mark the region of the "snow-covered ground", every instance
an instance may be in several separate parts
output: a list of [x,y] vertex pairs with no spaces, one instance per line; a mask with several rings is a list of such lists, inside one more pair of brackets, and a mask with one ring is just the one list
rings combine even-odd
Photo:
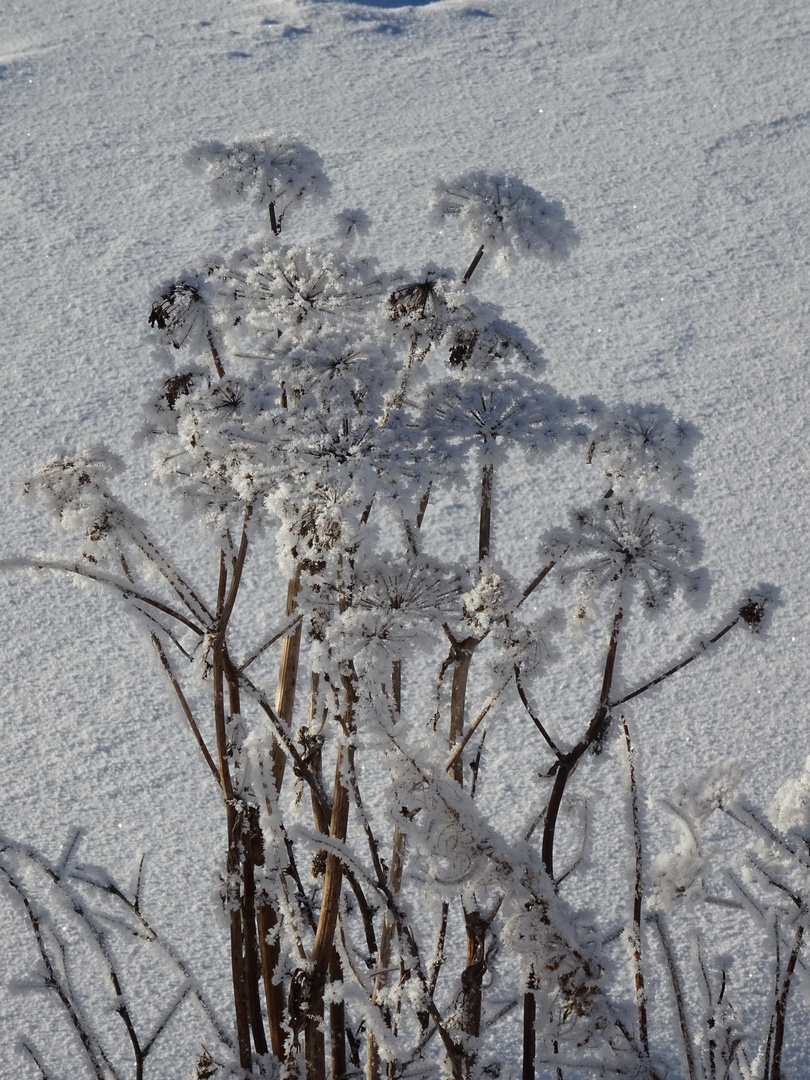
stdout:
[[[467,257],[456,235],[428,225],[426,202],[433,178],[479,167],[511,172],[565,205],[583,240],[568,263],[477,283],[544,348],[548,378],[562,393],[662,403],[704,432],[694,459],[698,489],[688,508],[703,528],[714,591],[708,609],[650,631],[633,662],[642,676],[714,626],[747,587],[764,580],[778,585],[783,601],[767,639],[733,643],[633,712],[650,803],[708,764],[733,755],[748,766],[747,790],[766,804],[784,778],[799,773],[810,748],[805,666],[808,649],[808,426],[810,89],[810,8],[801,0],[649,0],[631,5],[620,0],[423,0],[402,6],[325,0],[180,0],[109,4],[99,0],[9,0],[0,14],[0,184],[4,379],[2,554],[60,550],[43,516],[14,502],[20,479],[54,446],[101,441],[133,461],[124,493],[143,517],[169,522],[168,503],[130,452],[154,369],[143,337],[154,285],[245,235],[242,212],[213,208],[201,183],[181,163],[190,143],[271,128],[296,131],[321,153],[334,185],[333,207],[363,205],[373,221],[369,245],[387,266],[460,263]],[[121,616],[117,599],[55,580],[10,576],[2,580],[2,832],[56,855],[71,825],[86,829],[86,858],[120,869],[145,848],[147,901],[156,924],[173,927],[182,950],[215,993],[226,966],[226,935],[213,916],[212,887],[222,829],[218,798],[150,663],[141,632]],[[18,909],[0,902],[2,1054],[10,1077],[38,1075],[12,1048],[17,1034],[29,1029],[42,1047],[57,1022],[39,997],[11,992],[34,956]],[[560,519],[567,493],[543,490],[535,500],[547,525]],[[791,1054],[796,1077],[810,1065],[810,1041],[795,1024]],[[557,678],[551,697],[577,718],[588,710],[564,699],[578,659],[572,655],[570,673]],[[192,539],[170,534],[170,547],[201,557]],[[533,511],[514,525],[529,537],[542,516]],[[181,1075],[186,1059],[166,1062],[164,1076]],[[518,474],[513,488],[523,491],[532,478]]]

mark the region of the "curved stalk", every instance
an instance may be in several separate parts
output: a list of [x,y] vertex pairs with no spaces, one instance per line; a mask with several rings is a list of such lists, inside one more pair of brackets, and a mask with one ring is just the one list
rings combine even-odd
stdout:
[[553,851],[556,826],[564,792],[568,781],[583,755],[604,736],[611,721],[609,697],[613,679],[622,609],[618,608],[614,617],[605,664],[599,705],[584,736],[571,751],[559,755],[554,783],[548,805],[542,843],[542,860],[550,878],[554,881],[553,862]]

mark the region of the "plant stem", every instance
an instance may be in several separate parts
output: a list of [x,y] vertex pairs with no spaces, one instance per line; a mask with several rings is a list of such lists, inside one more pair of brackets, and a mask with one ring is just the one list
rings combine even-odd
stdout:
[[[258,905],[256,913],[257,933],[272,1052],[278,1060],[284,1060],[285,1046],[284,1020],[285,1016],[284,986],[275,979],[280,957],[280,940],[275,931],[280,918],[271,904],[264,902]],[[282,645],[276,699],[276,714],[289,727],[293,717],[300,651],[302,625],[300,619],[291,633],[285,636]],[[281,790],[287,757],[278,740],[274,738],[271,755],[273,783],[277,795]],[[285,612],[288,617],[294,614],[297,606],[296,598],[300,585],[300,571],[296,571],[288,586]],[[269,800],[266,800],[267,810],[271,813]]]
[[460,740],[456,742],[451,754],[446,763],[445,768],[448,773],[452,768],[454,778],[458,780],[456,773],[456,765],[464,749],[495,703],[511,680],[511,677],[498,686],[489,697],[480,711]]
[[[460,1026],[465,1033],[477,1039],[480,1033],[483,980],[486,969],[486,935],[490,924],[475,908],[465,909],[464,915],[467,940],[466,965],[461,975],[463,999]],[[471,1072],[475,1057],[475,1051],[466,1055],[466,1072]]]
[[53,560],[26,559],[16,559],[0,560],[0,569],[13,568],[27,568],[41,570],[48,570],[76,575],[112,588],[119,592],[124,599],[132,598],[168,615],[191,630],[200,638],[204,637],[204,630],[180,612],[152,597],[137,590],[127,581],[123,581],[101,573],[86,569],[78,564],[63,563]]
[[421,499],[415,523],[417,530],[421,529],[422,524],[427,507],[428,506],[431,492],[432,482],[429,483],[425,492]]
[[643,898],[643,881],[642,846],[640,824],[640,817],[635,769],[635,755],[626,721],[622,716],[622,726],[624,731],[628,762],[635,855],[635,872],[633,914],[632,920],[633,930],[632,950],[633,954],[635,993],[638,1017],[639,1040],[645,1055],[649,1056],[648,1024],[644,978],[641,955],[641,922]]
[[479,640],[475,638],[468,638],[460,642],[454,642],[455,657],[451,695],[449,738],[449,746],[452,757],[451,774],[456,782],[463,786],[463,759],[461,754],[454,753],[463,736],[464,721],[466,704],[466,690],[470,667],[474,650]]
[[225,372],[216,345],[213,334],[210,327],[207,332],[207,338],[217,374],[220,378],[224,378]]
[[493,479],[493,465],[489,464],[483,467],[482,472],[479,527],[479,547],[478,558],[480,563],[486,560],[490,554],[491,538],[491,522]]
[[204,758],[218,785],[221,786],[221,779],[216,765],[203,738],[184,693],[175,675],[157,634],[153,633],[151,639],[162,665],[165,669],[194,736],[200,748]]
[[[379,996],[387,983],[387,970],[390,964],[395,925],[390,912],[386,912],[383,923],[378,956],[378,967],[381,969],[375,980],[371,1001],[376,1004]],[[400,892],[404,865],[405,835],[399,826],[395,826],[393,835],[391,860],[388,875],[388,887],[395,898]],[[380,1073],[380,1058],[377,1043],[371,1030],[367,1035],[366,1080],[378,1080]],[[396,718],[401,714],[402,662],[398,660],[392,663],[392,693]],[[383,1017],[390,1028],[392,1023],[390,1009],[386,1008],[383,1012]]]
[[740,619],[738,615],[705,643],[701,642],[700,647],[692,654],[660,675],[646,682],[621,698],[611,702],[610,707],[615,708],[640,695],[683,669],[704,653],[708,647],[717,643],[739,623]]
[[[282,644],[276,699],[276,713],[290,727],[293,718],[303,624],[299,621],[292,632],[284,637]],[[288,583],[285,613],[289,617],[295,614],[297,606],[296,598],[300,588],[300,567]],[[273,754],[274,769],[277,779],[277,789],[280,792],[286,755],[276,741]]]
[[556,825],[566,784],[585,752],[603,737],[610,723],[610,712],[609,697],[613,679],[622,609],[618,608],[614,617],[605,664],[599,705],[584,736],[571,751],[558,755],[557,768],[546,815],[542,844],[542,859],[549,877],[554,881],[553,864],[553,851]]
[[[326,979],[334,943],[343,873],[341,860],[333,852],[327,852],[320,916],[310,959],[312,967],[309,983],[309,1001],[305,1032],[306,1046],[307,1080],[326,1080],[322,1025],[324,1013],[324,994]],[[335,778],[329,836],[342,841],[346,838],[349,810],[349,788],[343,776],[347,747],[343,740],[338,744],[335,771]],[[344,707],[343,726],[345,731],[351,731],[353,724],[353,711],[355,696],[353,681],[348,675],[343,678],[344,692]]]
[[522,1080],[535,1080],[536,1036],[536,1001],[534,991],[531,987],[524,993],[523,1006],[523,1042],[522,1065]]
[[780,993],[777,999],[773,1023],[773,1038],[770,1069],[768,1080],[781,1080],[781,1059],[784,1040],[787,1006],[794,973],[803,939],[804,929],[804,922],[800,916],[796,929],[794,944],[789,957]]
[[473,258],[462,279],[462,285],[466,285],[471,278],[482,258],[484,253],[484,245],[481,245]]
[[688,1073],[690,1080],[698,1080],[692,1040],[689,1028],[688,1017],[680,978],[675,961],[674,952],[660,912],[653,913],[652,919],[658,931],[673,989],[687,1064]]
[[225,635],[229,618],[234,606],[247,547],[245,530],[229,587],[225,550],[221,550],[217,606],[217,627],[211,639],[212,663],[212,687],[220,778],[226,810],[227,839],[226,890],[230,906],[231,963],[238,1046],[241,1067],[248,1071],[251,1066],[250,1018],[248,1004],[249,989],[245,958],[245,939],[242,912],[239,905],[231,900],[229,894],[236,884],[241,894],[243,873],[241,854],[241,815],[238,810],[230,769],[231,752],[227,732],[224,698],[225,671],[230,668],[225,645]]

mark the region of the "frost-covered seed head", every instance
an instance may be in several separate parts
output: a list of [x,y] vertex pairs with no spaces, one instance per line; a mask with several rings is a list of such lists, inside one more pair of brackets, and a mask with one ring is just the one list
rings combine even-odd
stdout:
[[[674,417],[666,407],[658,405],[621,404],[607,411],[600,410],[588,449],[588,462],[599,468],[614,494],[627,493],[641,493],[657,486],[670,498],[692,494],[691,471],[686,463],[700,437],[700,433],[692,424]],[[584,401],[583,412],[593,414],[593,402]]]
[[645,608],[659,609],[679,588],[693,604],[702,601],[708,589],[704,572],[694,566],[703,549],[695,521],[674,507],[629,498],[603,500],[593,507],[570,512],[570,528],[553,530],[546,534],[540,544],[541,558],[559,560],[561,584],[576,578],[583,582],[585,602],[603,593],[615,600],[616,594],[622,595],[626,584],[640,589]]
[[715,810],[728,805],[733,799],[746,771],[745,767],[738,759],[729,759],[717,763],[707,769],[692,781],[681,786],[677,793],[677,805],[695,821],[707,816]]
[[434,217],[439,222],[448,217],[458,218],[465,238],[472,246],[483,246],[486,255],[495,254],[498,268],[508,274],[517,258],[530,256],[547,261],[556,261],[566,258],[579,242],[574,226],[565,216],[563,205],[558,201],[549,202],[541,194],[513,176],[488,174],[481,171],[471,171],[452,180],[438,182],[433,189],[432,206]]
[[128,520],[128,515],[119,502],[111,496],[106,487],[111,479],[124,470],[123,460],[103,446],[84,444],[71,453],[60,450],[36,470],[32,476],[24,482],[22,493],[24,497],[32,496],[38,498],[65,529],[83,531],[85,539],[93,544],[82,553],[92,562],[117,550],[117,536]]
[[226,144],[214,141],[197,143],[187,157],[189,165],[206,176],[211,183],[216,201],[223,203],[233,203],[245,200],[260,208],[273,208],[273,219],[280,229],[282,219],[289,207],[306,196],[319,200],[328,196],[331,185],[324,172],[321,156],[294,136],[267,131]]

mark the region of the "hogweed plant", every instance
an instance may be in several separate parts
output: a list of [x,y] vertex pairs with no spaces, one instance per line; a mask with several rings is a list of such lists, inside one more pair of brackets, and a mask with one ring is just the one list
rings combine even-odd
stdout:
[[[715,648],[735,628],[759,630],[770,593],[755,589],[692,650],[635,687],[616,688],[626,625],[644,612],[663,613],[676,594],[696,606],[706,590],[697,525],[679,504],[690,492],[689,456],[698,433],[663,407],[569,400],[540,379],[543,357],[523,333],[467,287],[491,259],[504,272],[530,258],[544,274],[572,253],[579,239],[563,208],[512,177],[472,172],[435,186],[435,220],[459,223],[472,260],[461,275],[429,265],[416,274],[384,272],[354,249],[368,227],[362,210],[343,211],[329,246],[286,240],[305,202],[329,193],[321,159],[295,138],[268,133],[228,145],[201,143],[189,157],[222,201],[246,201],[260,210],[265,228],[245,244],[160,288],[148,317],[163,368],[147,406],[144,435],[157,479],[215,546],[210,580],[193,581],[113,491],[123,461],[99,445],[57,452],[26,482],[25,493],[83,539],[76,561],[17,559],[6,563],[97,581],[145,623],[160,667],[199,748],[202,768],[221,791],[225,824],[221,900],[229,927],[235,1019],[232,1038],[188,980],[181,982],[156,1033],[139,1040],[113,963],[117,1010],[133,1049],[133,1076],[146,1076],[147,1049],[190,996],[202,1004],[208,1027],[194,1077],[387,1078],[555,1075],[661,1077],[672,1075],[656,1050],[644,979],[650,963],[662,964],[678,1001],[689,1077],[762,1076],[756,1054],[778,1075],[786,1005],[806,918],[806,845],[787,818],[806,830],[806,803],[795,792],[777,827],[730,797],[717,805],[752,831],[751,882],[735,870],[734,888],[774,935],[779,957],[767,1037],[752,1050],[733,1025],[728,1000],[702,952],[708,1011],[699,1032],[688,1016],[665,913],[701,875],[697,826],[686,824],[688,872],[644,868],[633,746],[621,707]],[[631,961],[625,977],[605,955],[605,942],[576,907],[576,881],[588,868],[560,855],[559,832],[578,765],[610,740],[626,747],[634,839],[626,849],[635,884],[620,931]],[[136,899],[100,873],[74,870],[69,855],[56,870],[30,850],[8,841],[0,854],[0,871],[25,904],[48,976],[97,1078],[118,1075],[74,999],[67,949],[46,933],[48,906],[27,898],[20,863],[56,879],[69,904],[77,886],[119,900],[138,933],[147,934]],[[520,456],[529,461],[540,494],[555,483],[554,456],[576,455],[599,485],[599,498],[535,540],[534,571],[523,581],[499,559],[499,542],[515,521],[501,496],[504,474]],[[570,589],[567,613],[602,645],[601,671],[573,742],[538,703],[568,620],[549,592],[553,579]],[[477,782],[490,747],[509,729],[521,731],[526,827],[516,833],[502,800],[483,798]],[[257,553],[274,550],[287,595],[260,592],[266,634],[244,650],[238,627],[254,625],[256,598],[239,606]],[[464,536],[435,495],[438,490],[460,492],[477,524]],[[106,934],[87,900],[77,912],[105,956]]]

